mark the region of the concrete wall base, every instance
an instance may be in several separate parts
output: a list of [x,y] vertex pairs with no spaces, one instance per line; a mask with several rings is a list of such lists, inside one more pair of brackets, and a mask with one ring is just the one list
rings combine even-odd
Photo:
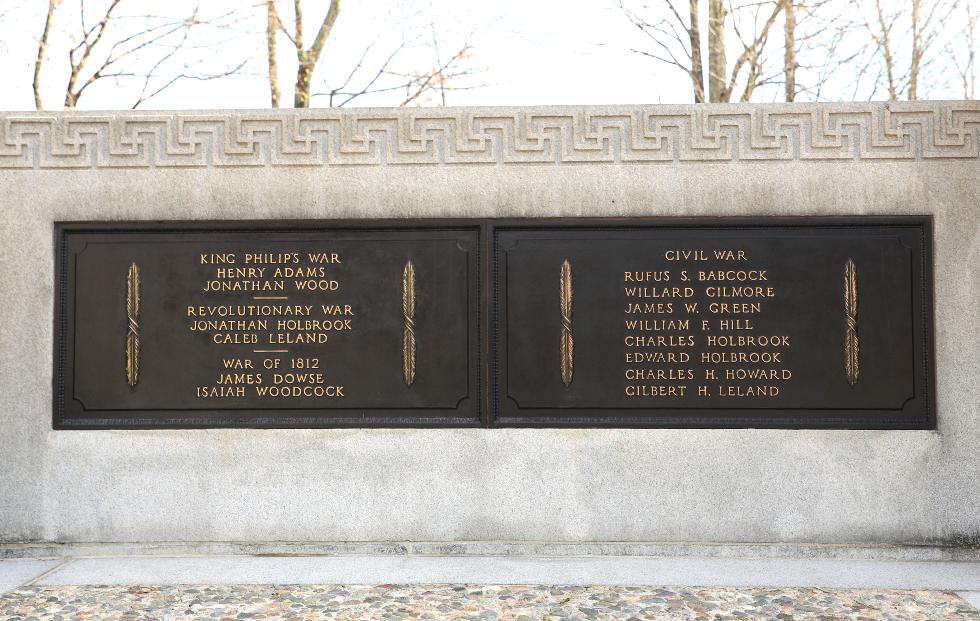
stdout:
[[42,542],[15,544],[0,544],[0,559],[24,559],[141,556],[149,557],[250,555],[255,556],[331,556],[354,555],[387,556],[482,556],[517,557],[629,557],[742,559],[781,559],[980,562],[980,547],[971,546],[885,545],[871,546],[849,545],[765,543],[749,544],[674,542],[592,542],[586,543],[489,541],[453,542],[208,542],[154,543],[70,543]]

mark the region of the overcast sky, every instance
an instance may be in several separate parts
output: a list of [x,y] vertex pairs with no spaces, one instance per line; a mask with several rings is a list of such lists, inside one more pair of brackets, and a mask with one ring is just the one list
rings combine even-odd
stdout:
[[[689,78],[679,70],[628,51],[645,44],[644,39],[610,0],[422,0],[404,3],[410,12],[435,22],[437,29],[446,36],[446,48],[465,37],[475,45],[469,65],[480,71],[462,82],[477,88],[447,94],[448,105],[504,105],[638,103],[685,103],[693,100]],[[216,54],[223,58],[252,57],[245,75],[208,82],[185,80],[140,107],[150,109],[199,108],[267,108],[269,97],[264,73],[266,66],[265,49],[260,34],[264,23],[251,21],[252,34],[227,40]],[[32,72],[47,3],[42,0],[0,0],[0,109],[33,110]],[[347,0],[323,57],[320,79],[340,80],[355,63],[363,48],[379,34],[391,38],[391,3],[384,0]],[[46,108],[59,108],[64,97],[68,46],[53,42],[44,68]],[[129,108],[133,82],[102,80],[84,95],[78,107],[89,109]],[[287,45],[280,47],[283,98],[288,105],[295,65]],[[63,42],[76,19],[70,6],[78,0],[65,0],[56,30]],[[308,42],[323,13],[314,1],[306,0]],[[930,98],[960,98],[963,90],[954,84],[930,89]],[[162,4],[148,0],[128,0],[130,9],[143,13],[158,10]],[[359,105],[397,105],[394,95],[360,98]],[[205,5],[211,12],[242,4],[231,0],[208,0]],[[753,97],[754,101],[780,100],[781,88],[772,88]],[[781,35],[775,35],[770,52],[781,55]],[[169,0],[168,11],[191,0]],[[828,98],[851,99],[852,94],[841,91]],[[89,0],[94,14],[100,0]],[[324,99],[314,99],[314,105],[323,105]]]

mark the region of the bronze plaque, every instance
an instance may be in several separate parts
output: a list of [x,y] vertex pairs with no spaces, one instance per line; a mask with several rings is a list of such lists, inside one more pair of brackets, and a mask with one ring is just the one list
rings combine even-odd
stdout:
[[494,233],[496,307],[494,327],[496,424],[504,426],[764,427],[932,428],[934,424],[932,361],[931,222],[927,217],[895,218],[638,221],[500,224]]
[[935,428],[930,217],[852,218],[499,220],[272,222],[69,223],[57,224],[54,427],[103,428],[449,426]]
[[146,223],[142,224],[62,224],[57,226],[59,279],[55,377],[55,424],[56,428],[391,426],[473,426],[481,423],[479,296],[479,227],[300,223]]

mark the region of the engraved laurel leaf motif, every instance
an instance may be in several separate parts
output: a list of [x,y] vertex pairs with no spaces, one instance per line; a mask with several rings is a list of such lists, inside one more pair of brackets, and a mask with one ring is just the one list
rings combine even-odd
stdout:
[[135,387],[139,378],[139,362],[140,350],[139,327],[140,299],[140,278],[138,265],[134,262],[130,265],[127,276],[126,308],[128,325],[126,339],[126,372],[127,382],[130,387]]
[[404,266],[402,278],[402,303],[404,320],[403,343],[403,377],[407,386],[411,386],[415,381],[416,361],[415,310],[415,271],[413,263],[409,260]]
[[858,296],[856,266],[850,257],[844,265],[844,305],[846,325],[844,346],[845,360],[845,366],[848,382],[853,388],[858,381],[860,372],[859,363],[859,344],[857,328]]
[[560,311],[561,319],[560,352],[561,380],[567,388],[573,379],[574,347],[572,332],[572,300],[573,296],[571,266],[567,259],[562,262],[560,277]]

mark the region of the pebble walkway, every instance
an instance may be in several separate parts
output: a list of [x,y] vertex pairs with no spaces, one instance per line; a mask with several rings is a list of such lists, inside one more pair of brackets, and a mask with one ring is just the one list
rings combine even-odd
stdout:
[[444,619],[482,621],[501,619],[524,621],[593,620],[736,620],[751,619],[784,620],[852,620],[859,621],[980,620],[980,612],[953,594],[934,591],[829,590],[814,589],[746,589],[626,587],[563,587],[444,585],[380,586],[184,586],[157,587],[85,586],[55,587],[24,587],[0,596],[0,620],[28,621],[83,619],[113,620],[154,619],[171,621],[205,619],[230,620],[309,620]]

